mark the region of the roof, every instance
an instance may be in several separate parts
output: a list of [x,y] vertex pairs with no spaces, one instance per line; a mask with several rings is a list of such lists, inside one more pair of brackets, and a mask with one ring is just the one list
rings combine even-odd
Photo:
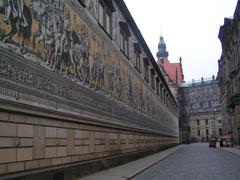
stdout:
[[183,83],[183,75],[182,66],[181,62],[177,63],[172,63],[167,59],[169,58],[166,58],[162,60],[160,59],[158,59],[157,63],[159,67],[161,66],[168,76],[170,81],[171,81],[179,86]]
[[188,82],[184,82],[181,86],[182,87],[187,87],[201,85],[206,84],[210,84],[214,82],[217,83],[217,79],[216,81],[215,77],[207,77],[209,78],[204,78],[196,80],[193,80]]

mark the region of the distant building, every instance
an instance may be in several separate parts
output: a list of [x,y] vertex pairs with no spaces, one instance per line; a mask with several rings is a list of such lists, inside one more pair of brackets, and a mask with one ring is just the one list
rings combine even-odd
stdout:
[[168,58],[169,53],[166,50],[166,45],[164,41],[163,36],[160,36],[160,40],[158,46],[157,59],[158,57],[157,63],[167,82],[173,95],[174,95],[175,99],[177,99],[178,88],[180,87],[184,80],[184,77],[182,67],[182,59],[180,56],[179,63],[171,63]]
[[240,72],[239,74],[240,66],[240,56],[239,52],[240,42],[240,35],[239,31],[240,23],[240,1],[238,1],[234,14],[233,18],[225,18],[224,23],[220,28],[218,36],[222,44],[222,54],[220,60],[218,61],[219,67],[218,74],[217,78],[219,82],[220,94],[221,109],[223,118],[223,131],[224,135],[231,135],[235,144],[240,144]]
[[[180,56],[179,63],[171,63],[168,58],[169,53],[168,53],[166,49],[166,45],[164,41],[162,34],[160,37],[160,40],[158,44],[158,52],[156,53],[157,59],[158,57],[157,62],[158,66],[164,77],[173,95],[177,102],[178,102],[179,98],[179,89],[184,81],[184,78],[182,66],[182,59]],[[185,132],[189,132],[189,128],[188,124],[183,121],[183,119],[181,119],[182,109],[181,111],[182,107],[180,105],[179,108],[179,126],[180,138],[180,142],[187,142],[182,138],[185,137],[184,139],[189,139],[188,136],[189,133],[182,133]]]
[[182,86],[179,90],[179,107],[183,107],[180,110],[180,121],[183,128],[181,132],[183,142],[197,142],[208,141],[211,136],[217,137],[222,136],[222,127],[221,108],[219,100],[219,92],[218,83],[214,76],[212,78],[204,79],[203,78],[200,80],[182,84]]

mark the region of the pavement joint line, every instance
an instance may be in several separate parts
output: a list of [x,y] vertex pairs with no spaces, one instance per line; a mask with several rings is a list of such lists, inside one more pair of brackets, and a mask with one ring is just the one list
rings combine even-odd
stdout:
[[[171,152],[167,155],[158,161],[145,168],[139,172],[132,176],[127,178],[126,180],[130,180],[143,172],[148,169],[160,162],[167,158],[171,155],[178,151],[184,147],[186,146],[182,144],[182,145],[177,146],[174,148],[178,148],[177,149]],[[161,153],[160,151],[159,153]]]

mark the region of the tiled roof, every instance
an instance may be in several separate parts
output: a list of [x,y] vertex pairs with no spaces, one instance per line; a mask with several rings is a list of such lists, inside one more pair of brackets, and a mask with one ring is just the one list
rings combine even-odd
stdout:
[[172,82],[177,84],[180,87],[183,82],[183,74],[182,67],[181,63],[169,63],[171,62],[167,59],[169,58],[166,58],[162,60],[158,59],[157,63],[159,67],[160,66],[161,66],[168,76],[170,81],[172,81]]

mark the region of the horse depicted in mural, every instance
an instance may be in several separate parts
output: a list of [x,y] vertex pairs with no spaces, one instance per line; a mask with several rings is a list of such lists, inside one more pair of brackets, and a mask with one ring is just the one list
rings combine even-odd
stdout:
[[62,0],[48,2],[41,0],[32,0],[32,10],[34,17],[39,24],[38,30],[33,36],[33,48],[36,48],[36,43],[42,43],[47,65],[49,65],[52,70],[57,70],[61,73],[66,75],[70,74],[72,68],[74,77],[78,77],[84,81],[88,81],[86,74],[89,68],[89,41],[88,34],[84,26],[79,29],[79,36],[76,31],[72,30],[70,24],[70,14],[64,11],[64,4]]
[[13,43],[12,37],[18,33],[18,35],[20,38],[19,47],[20,45],[20,52],[24,54],[24,45],[26,41],[26,40],[30,40],[31,34],[32,21],[32,17],[31,12],[29,8],[24,2],[24,0],[0,0],[0,13],[5,15],[4,16],[3,21],[11,26],[11,28],[10,32],[0,37],[0,40],[4,42],[5,43]]
[[38,30],[37,32],[33,34],[33,36],[32,45],[34,50],[36,47],[36,40],[39,43],[43,41],[44,41],[43,46],[44,44],[44,50],[46,47],[46,43],[45,43],[47,36],[47,30],[49,27],[49,25],[48,16],[46,12],[47,10],[47,6],[44,5],[42,1],[38,1],[34,0],[32,2],[32,11],[34,19],[39,22],[38,26]]
[[40,44],[41,42],[43,46],[43,51],[45,55],[45,60],[48,65],[52,68],[55,69],[59,61],[61,50],[61,40],[63,25],[63,17],[62,17],[64,13],[63,9],[57,9],[57,8],[56,4],[40,0],[33,0],[31,8],[33,13],[34,18],[38,23],[38,30],[37,32],[33,34],[33,38],[32,43],[34,50],[36,47],[36,43]]
[[85,27],[84,26],[80,28],[79,31],[80,36],[79,37],[79,41],[74,43],[73,52],[73,58],[76,64],[75,69],[76,67],[76,74],[79,79],[85,83],[89,83],[90,82],[90,78],[93,66],[93,60],[89,53],[90,49],[90,43],[89,36],[87,32]]

